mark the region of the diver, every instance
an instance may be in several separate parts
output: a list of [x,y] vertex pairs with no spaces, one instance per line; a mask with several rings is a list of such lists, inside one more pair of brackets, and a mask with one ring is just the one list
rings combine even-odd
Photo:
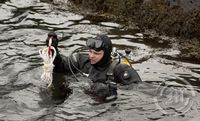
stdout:
[[53,72],[56,73],[71,74],[75,75],[76,73],[80,73],[84,76],[88,77],[91,81],[92,83],[90,86],[90,88],[85,90],[86,93],[98,98],[99,99],[105,101],[109,101],[117,99],[117,84],[126,85],[133,84],[137,84],[142,81],[141,80],[138,74],[130,65],[126,64],[122,64],[119,59],[112,59],[111,55],[112,51],[112,43],[110,39],[107,35],[104,35],[100,34],[93,38],[89,38],[87,39],[85,49],[86,47],[87,52],[75,51],[69,56],[67,57],[63,55],[60,54],[58,50],[58,43],[59,41],[55,32],[50,32],[46,40],[46,44],[48,47],[49,43],[49,39],[53,37],[51,45],[56,49],[56,55],[55,59],[53,63],[55,67],[54,68]]

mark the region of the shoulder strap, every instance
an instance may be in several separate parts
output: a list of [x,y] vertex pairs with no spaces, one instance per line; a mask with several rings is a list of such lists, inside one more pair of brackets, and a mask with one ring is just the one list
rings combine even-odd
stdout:
[[119,61],[112,61],[112,62],[107,72],[107,80],[109,80],[113,81],[114,79],[113,72],[116,65],[119,64]]

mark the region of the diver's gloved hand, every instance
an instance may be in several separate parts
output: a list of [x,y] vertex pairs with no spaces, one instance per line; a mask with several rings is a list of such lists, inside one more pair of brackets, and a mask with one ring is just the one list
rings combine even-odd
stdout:
[[[50,32],[49,31],[48,36],[46,40],[46,44],[47,48],[49,45],[53,46],[56,50],[57,52],[58,48],[57,50],[59,39],[58,41],[57,34],[54,32]],[[52,41],[50,41],[51,38]]]
[[104,99],[107,101],[111,101],[117,99],[117,84],[114,82],[110,81],[108,84],[109,90],[109,96],[108,96]]
[[102,101],[112,101],[116,99],[117,99],[117,84],[114,82],[108,82],[107,84],[99,82],[96,82],[92,84],[90,88],[90,89],[85,90],[86,93],[91,95]]

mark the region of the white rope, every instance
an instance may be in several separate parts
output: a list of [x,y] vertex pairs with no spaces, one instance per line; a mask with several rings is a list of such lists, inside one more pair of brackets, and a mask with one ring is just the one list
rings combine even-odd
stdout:
[[[56,49],[52,46],[51,45],[52,41],[51,37],[49,40],[49,47],[39,50],[39,53],[43,60],[43,72],[41,76],[41,79],[46,82],[48,82],[48,86],[49,88],[52,84],[53,78],[53,70],[54,66],[53,62],[56,56]],[[50,46],[51,50],[52,51],[53,49],[53,52],[50,52],[48,52],[48,50]]]

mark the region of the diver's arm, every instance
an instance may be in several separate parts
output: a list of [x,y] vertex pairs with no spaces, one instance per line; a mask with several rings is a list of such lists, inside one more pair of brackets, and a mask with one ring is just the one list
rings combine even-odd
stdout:
[[66,56],[62,55],[58,53],[53,63],[54,65],[54,72],[61,73],[69,73],[73,72],[71,71],[76,72],[76,68],[78,68],[78,64],[79,65],[77,60],[78,56],[72,56],[74,55]]
[[117,82],[123,84],[123,85],[127,85],[129,84],[142,82],[141,78],[140,77],[136,71],[130,66],[125,64],[118,64],[114,69],[114,77]]

